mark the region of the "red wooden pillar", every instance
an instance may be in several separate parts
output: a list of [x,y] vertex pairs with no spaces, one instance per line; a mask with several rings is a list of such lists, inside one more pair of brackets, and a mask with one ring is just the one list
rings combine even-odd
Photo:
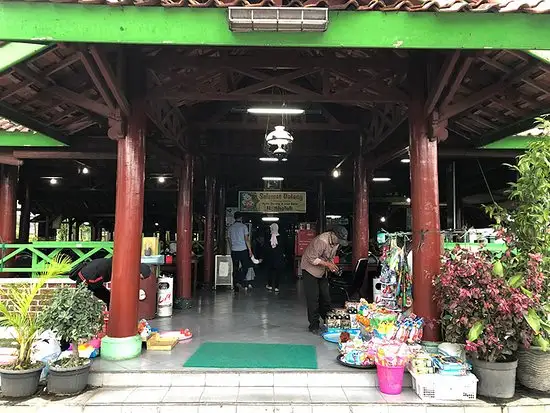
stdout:
[[414,312],[425,319],[424,340],[429,341],[438,341],[440,337],[438,324],[439,313],[433,297],[433,279],[439,273],[441,248],[438,177],[437,141],[431,141],[428,137],[428,115],[424,112],[427,90],[427,65],[422,55],[417,55],[412,58],[409,68],[408,79],[410,93],[409,114],[411,190],[413,271],[414,301]]
[[[8,251],[2,248],[2,244],[9,244],[15,242],[16,234],[16,196],[17,174],[17,166],[0,165],[0,256],[5,253],[7,256]],[[5,273],[4,276],[9,276],[9,273]]]
[[28,173],[21,173],[24,171],[20,169],[19,179],[19,183],[21,211],[19,226],[19,234],[18,238],[20,243],[28,243],[30,234],[30,187]]
[[318,182],[317,200],[318,200],[318,234],[325,232],[326,228],[326,210],[325,187],[325,183],[323,179],[320,179]]
[[192,206],[193,176],[193,158],[190,154],[186,154],[184,158],[184,163],[180,171],[177,208],[177,242],[176,265],[177,272],[176,279],[176,298],[190,299],[192,296],[192,248],[193,224],[192,220],[193,210]]
[[354,207],[353,226],[352,249],[352,263],[354,268],[360,258],[368,258],[369,248],[369,197],[368,184],[369,174],[367,169],[366,160],[363,150],[362,138],[361,137],[360,153],[355,160],[354,169]]
[[139,285],[144,203],[145,143],[146,114],[144,104],[140,102],[134,104],[128,120],[127,133],[124,139],[120,139],[117,143],[117,169],[113,267],[113,273],[111,289],[112,293],[108,329],[108,336],[112,338],[125,338],[135,336],[137,331]]
[[216,192],[215,194],[216,182],[215,177],[211,175],[207,175],[206,180],[206,213],[204,239],[204,284],[211,285],[213,281],[214,259],[214,241],[215,219],[215,204]]

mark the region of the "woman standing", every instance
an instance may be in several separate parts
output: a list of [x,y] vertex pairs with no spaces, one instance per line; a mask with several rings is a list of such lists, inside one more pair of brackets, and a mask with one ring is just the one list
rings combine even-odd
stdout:
[[279,292],[279,284],[280,274],[284,269],[285,263],[284,246],[282,242],[282,236],[280,236],[278,224],[274,223],[270,225],[271,238],[266,250],[266,260],[268,275],[268,283],[266,286],[267,290],[272,291]]

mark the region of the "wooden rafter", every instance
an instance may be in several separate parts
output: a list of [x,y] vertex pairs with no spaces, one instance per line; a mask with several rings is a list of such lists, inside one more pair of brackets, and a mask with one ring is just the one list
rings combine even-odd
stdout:
[[0,117],[4,117],[12,121],[25,126],[37,132],[41,133],[57,140],[65,144],[69,144],[68,138],[57,130],[50,127],[41,122],[23,115],[21,112],[4,103],[0,102]]
[[126,115],[130,115],[130,106],[120,84],[120,79],[118,79],[113,72],[109,63],[106,57],[100,49],[96,46],[92,46],[90,49],[90,53],[95,61],[109,89],[122,112]]
[[381,110],[372,107],[371,111],[372,117],[364,133],[366,138],[365,145],[365,150],[372,151],[399,128],[399,127],[407,118],[407,112],[403,106],[387,105]]
[[456,50],[446,56],[445,60],[438,74],[430,88],[427,96],[425,108],[425,113],[428,114],[432,113],[438,103],[441,96],[444,90],[447,85],[453,71],[460,56],[460,51]]
[[101,74],[97,72],[96,66],[89,54],[85,51],[79,52],[81,61],[86,71],[90,77],[94,85],[105,102],[109,109],[114,110],[115,106],[114,102],[109,93],[108,90],[103,81]]
[[41,93],[55,96],[66,102],[90,111],[104,117],[108,117],[110,110],[105,104],[85,97],[66,88],[53,84],[53,82],[46,79],[42,80],[39,75],[24,67],[18,67],[14,70],[28,79],[41,88]]
[[474,93],[460,101],[449,105],[441,109],[441,119],[448,119],[456,116],[468,110],[473,107],[482,103],[497,94],[502,93],[512,88],[518,81],[527,76],[534,70],[540,67],[539,62],[534,61],[506,74],[500,81],[494,83],[489,86]]
[[293,55],[283,51],[273,51],[266,53],[257,53],[251,56],[207,57],[191,57],[171,52],[162,53],[161,55],[149,58],[148,65],[153,70],[160,72],[169,67],[177,67],[181,69],[214,70],[224,68],[232,68],[236,70],[259,69],[296,69],[300,68],[311,69],[352,70],[367,69],[406,72],[407,60],[396,57],[372,58],[363,58],[303,57],[298,54]]

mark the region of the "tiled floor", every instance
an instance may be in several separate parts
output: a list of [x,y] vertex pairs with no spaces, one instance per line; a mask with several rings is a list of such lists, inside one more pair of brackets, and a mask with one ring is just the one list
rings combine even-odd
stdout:
[[222,288],[214,292],[205,292],[199,296],[192,309],[175,312],[172,318],[157,318],[149,323],[162,331],[178,330],[189,327],[194,336],[191,341],[179,343],[171,352],[143,352],[140,358],[119,362],[107,362],[100,359],[94,360],[93,369],[97,371],[108,372],[134,370],[182,370],[184,362],[196,351],[200,344],[208,341],[295,344],[306,344],[313,345],[317,348],[318,369],[326,371],[358,371],[340,365],[336,361],[337,352],[335,344],[328,343],[318,336],[313,335],[307,331],[308,324],[301,280],[295,284],[290,282],[282,286],[279,295],[265,291],[263,283],[258,282],[259,286],[251,292],[236,294]]
[[543,413],[549,406],[549,399],[521,398],[510,403],[494,404],[479,400],[467,402],[441,402],[429,403],[421,400],[409,389],[404,389],[402,395],[390,396],[379,393],[375,388],[349,388],[333,387],[323,388],[291,387],[287,388],[267,387],[227,387],[223,388],[205,387],[190,388],[186,387],[129,387],[116,389],[110,388],[96,389],[73,397],[53,399],[40,396],[21,401],[13,401],[0,398],[0,405],[3,413],[129,413],[133,412],[148,413],[200,413],[213,411],[227,413],[283,413],[429,413]]

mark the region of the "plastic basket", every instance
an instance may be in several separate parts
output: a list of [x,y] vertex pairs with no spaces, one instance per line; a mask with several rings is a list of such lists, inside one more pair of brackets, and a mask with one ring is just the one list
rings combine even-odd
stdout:
[[446,376],[438,374],[416,374],[411,371],[412,381],[412,386],[420,398],[424,400],[476,400],[477,392],[477,383],[478,379],[473,374],[469,373],[463,376]]

